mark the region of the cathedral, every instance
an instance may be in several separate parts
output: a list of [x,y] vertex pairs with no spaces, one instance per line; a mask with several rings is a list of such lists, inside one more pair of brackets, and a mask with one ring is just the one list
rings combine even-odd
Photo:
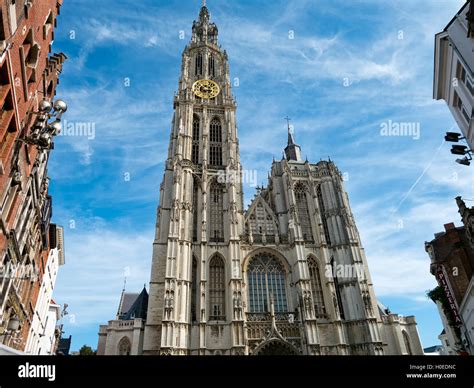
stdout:
[[174,98],[174,112],[164,176],[160,192],[149,292],[122,297],[117,318],[100,328],[98,354],[191,355],[384,355],[423,354],[415,319],[394,314],[377,302],[364,252],[344,187],[341,173],[332,161],[311,162],[302,160],[301,151],[290,129],[283,159],[273,162],[266,187],[259,188],[249,207],[244,209],[242,177],[236,119],[236,102],[232,94],[228,56],[218,43],[218,28],[210,19],[208,8],[203,4],[198,20],[193,23],[191,41],[184,49],[178,91]]

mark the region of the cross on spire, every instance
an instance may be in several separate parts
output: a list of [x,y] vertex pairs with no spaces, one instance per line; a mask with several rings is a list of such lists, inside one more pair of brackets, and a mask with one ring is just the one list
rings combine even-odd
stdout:
[[202,6],[205,7],[206,7],[206,0],[202,0]]
[[289,118],[288,116],[284,118],[287,122],[288,132],[290,132],[291,128],[290,129],[290,124],[291,118]]

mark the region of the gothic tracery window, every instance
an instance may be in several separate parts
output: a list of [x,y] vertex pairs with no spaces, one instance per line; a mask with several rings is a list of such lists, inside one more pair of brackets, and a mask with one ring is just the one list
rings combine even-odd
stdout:
[[199,163],[199,157],[200,135],[200,121],[198,116],[194,116],[193,120],[192,131],[192,163],[197,164]]
[[209,266],[209,298],[210,302],[209,315],[209,320],[225,320],[225,268],[223,259],[219,256],[215,255],[211,260]]
[[193,202],[192,206],[193,210],[193,229],[192,231],[193,241],[197,241],[198,239],[198,231],[199,207],[198,205],[199,201],[199,183],[198,181],[195,177],[193,180]]
[[195,59],[195,75],[202,75],[203,71],[203,58],[202,54],[198,54]]
[[191,288],[191,321],[196,323],[197,319],[197,315],[196,311],[197,307],[198,287],[197,270],[197,260],[195,256],[193,256],[192,264],[192,268],[191,281],[192,281]]
[[126,356],[130,355],[131,351],[131,345],[130,341],[128,337],[123,337],[120,341],[118,345],[118,355],[122,356]]
[[410,340],[409,336],[407,332],[403,330],[402,332],[405,345],[406,351],[408,355],[412,355],[413,354],[411,349]]
[[208,70],[209,76],[214,77],[215,77],[216,73],[215,68],[215,60],[212,54],[210,56],[209,54],[208,65]]
[[270,298],[273,297],[275,312],[287,312],[288,308],[286,290],[286,274],[284,268],[278,259],[267,253],[262,253],[252,258],[247,270],[248,282],[248,288],[249,310],[252,313],[257,313],[268,312],[270,309]]
[[326,309],[324,299],[324,297],[321,280],[321,276],[318,264],[314,258],[310,257],[308,260],[308,264],[310,277],[311,289],[313,297],[313,301],[314,305],[315,313],[318,316],[326,316]]
[[210,136],[209,138],[210,142],[209,155],[209,164],[212,166],[222,166],[222,127],[219,119],[215,118],[211,121],[210,128]]
[[320,210],[320,214],[322,221],[326,242],[329,245],[331,245],[331,242],[329,230],[326,218],[324,200],[322,194],[321,186],[318,186],[317,191],[318,202]]
[[215,181],[210,188],[210,196],[209,200],[210,212],[210,241],[217,242],[224,242],[224,229],[223,206],[223,199],[224,193],[223,186]]
[[303,237],[305,241],[313,242],[313,236],[311,224],[311,220],[308,207],[308,201],[307,201],[305,188],[302,184],[297,184],[295,188],[295,194],[296,206],[298,211],[298,215],[302,232],[303,233]]
[[[262,235],[264,235],[270,238],[276,234],[276,230],[274,220],[270,214],[269,215],[267,211],[262,203],[258,203],[255,207],[253,212],[250,215],[248,221],[248,227],[252,233],[255,242],[258,242]],[[249,230],[246,231],[249,232]]]

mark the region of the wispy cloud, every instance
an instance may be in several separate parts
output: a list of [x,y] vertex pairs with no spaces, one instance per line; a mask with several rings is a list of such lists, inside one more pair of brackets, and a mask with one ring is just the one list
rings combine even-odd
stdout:
[[[218,25],[222,44],[229,54],[232,79],[239,78],[239,86],[232,89],[237,98],[240,147],[244,168],[258,171],[258,183],[264,183],[273,157],[280,158],[286,138],[284,117],[290,114],[296,129],[296,139],[311,162],[330,156],[350,179],[346,184],[368,259],[377,294],[382,298],[407,296],[417,304],[424,299],[424,291],[434,285],[423,244],[447,222],[459,220],[453,197],[460,194],[474,198],[471,185],[473,173],[454,163],[447,147],[442,148],[416,186],[406,195],[433,157],[445,131],[454,123],[444,104],[431,101],[431,86],[434,34],[442,29],[462,4],[463,0],[423,1],[396,0],[386,4],[373,0],[341,1],[279,0],[271,3],[220,1],[209,5],[214,20]],[[66,265],[61,269],[55,298],[68,303],[78,320],[65,328],[95,346],[97,325],[113,318],[122,286],[124,267],[132,268],[127,288],[138,291],[148,279],[159,186],[166,157],[173,109],[172,100],[178,84],[181,53],[190,36],[191,22],[197,15],[198,3],[143,1],[139,2],[103,0],[92,9],[86,0],[64,4],[56,36],[55,49],[65,51],[70,58],[65,66],[58,92],[71,105],[65,118],[72,123],[92,123],[96,127],[94,140],[81,136],[62,137],[57,140],[50,167],[55,205],[55,221],[66,226]],[[388,120],[420,123],[421,140],[380,136],[380,124]],[[419,331],[429,333],[429,342],[435,342],[433,323],[427,318]],[[253,196],[253,188],[245,187],[246,202]],[[432,317],[437,314],[434,306],[426,315]],[[72,220],[77,229],[68,229]]]

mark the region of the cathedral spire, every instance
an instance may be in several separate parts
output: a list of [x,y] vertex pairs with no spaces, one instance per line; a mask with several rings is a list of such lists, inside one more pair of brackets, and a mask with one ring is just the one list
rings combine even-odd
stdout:
[[218,30],[216,25],[210,22],[210,14],[208,9],[206,5],[206,1],[203,0],[199,15],[199,20],[193,23],[193,36],[192,41],[195,43],[208,43],[212,44],[217,45]]
[[291,119],[288,116],[284,119],[287,121],[288,137],[288,142],[287,146],[284,151],[287,160],[290,161],[298,161],[298,162],[302,161],[301,156],[301,150],[300,146],[296,144],[294,140],[292,128],[290,124]]

